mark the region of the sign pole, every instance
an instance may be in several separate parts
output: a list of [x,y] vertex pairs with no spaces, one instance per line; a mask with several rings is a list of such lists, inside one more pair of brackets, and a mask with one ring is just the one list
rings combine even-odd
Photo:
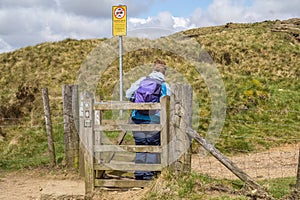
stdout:
[[119,56],[120,54],[119,59],[119,68],[120,84],[120,101],[124,100],[123,99],[123,81],[122,70],[123,72],[122,67],[122,53],[123,55],[122,50],[122,36],[119,36]]
[[127,6],[125,5],[120,5],[116,6],[113,6],[112,9],[112,22],[113,20],[112,26],[112,30],[113,36],[119,36],[119,66],[120,86],[120,101],[124,100],[123,99],[123,81],[122,70],[123,72],[122,65],[122,53],[123,55],[122,46],[122,36],[126,36],[127,32]]
[[[122,44],[123,46],[122,36],[127,35],[127,6],[125,5],[119,5],[117,6],[113,6],[112,9],[112,30],[113,36],[119,36],[119,64],[120,92],[120,101],[123,101],[123,79],[122,70],[123,72],[122,65],[123,65],[122,60],[123,49]],[[123,115],[123,112],[124,111],[120,110],[120,115],[121,119]]]

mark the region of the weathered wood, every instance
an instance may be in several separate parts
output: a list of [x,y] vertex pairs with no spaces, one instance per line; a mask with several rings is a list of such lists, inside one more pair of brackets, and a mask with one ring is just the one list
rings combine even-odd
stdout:
[[298,166],[297,173],[296,188],[299,192],[300,190],[300,150],[299,148],[298,161]]
[[129,121],[127,120],[114,120],[116,119],[110,120],[106,119],[102,119],[101,121],[101,125],[116,125],[123,124],[124,125],[129,123]]
[[95,131],[160,131],[161,129],[161,125],[159,124],[123,124],[118,124],[114,125],[106,124],[107,125],[95,126]]
[[96,102],[94,106],[94,109],[97,110],[135,110],[160,110],[161,108],[161,107],[160,103],[136,103],[120,101],[112,101],[108,102]]
[[[162,100],[162,103],[153,103],[139,104],[128,102],[97,102],[93,104],[90,112],[110,110],[161,110],[161,124],[132,124],[127,120],[104,120],[101,118],[98,123],[97,119],[89,124],[92,126],[93,138],[89,133],[89,131],[86,126],[85,105],[88,102],[83,97],[80,99],[84,99],[81,103],[82,116],[80,122],[80,127],[85,127],[80,130],[80,136],[85,138],[83,143],[88,146],[89,152],[94,154],[95,158],[92,163],[91,158],[87,158],[85,151],[85,156],[86,192],[92,192],[95,186],[110,187],[143,187],[143,182],[132,180],[128,182],[128,180],[122,180],[116,181],[108,180],[103,176],[99,176],[105,171],[111,170],[120,171],[160,171],[168,164],[168,150],[167,146],[168,130],[168,121],[167,108],[162,108],[162,105],[168,105],[167,100]],[[126,134],[126,131],[161,131],[161,141],[163,146],[158,146],[124,145],[120,145]],[[111,160],[115,152],[146,152],[161,153],[162,158],[167,159],[161,162],[165,164],[137,164],[133,162],[133,158],[125,161]],[[122,131],[118,138],[117,145],[104,144],[107,143],[101,139],[104,131]],[[91,138],[94,142],[93,147],[89,147]],[[89,164],[93,163],[92,168]],[[108,153],[112,151],[112,155]],[[93,179],[95,183],[91,183]]]
[[[95,120],[94,126],[100,126],[102,124],[103,112],[102,110],[94,110],[95,116],[94,114]],[[99,131],[94,131],[95,143],[95,145],[101,145],[103,141],[103,137],[102,137],[103,132]],[[101,152],[94,152],[95,160],[96,163],[102,162],[103,156]],[[104,174],[104,171],[102,171],[96,170],[95,174],[95,178],[102,178]],[[101,100],[101,97],[100,98]]]
[[79,173],[81,177],[85,177],[85,162],[84,158],[85,146],[86,137],[84,131],[84,113],[83,108],[84,110],[84,104],[83,93],[80,93],[79,98],[78,111],[78,119],[79,139],[80,137],[79,144]]
[[81,124],[80,130],[82,146],[81,145],[84,155],[84,159],[85,181],[85,192],[88,197],[91,193],[93,193],[94,187],[94,167],[93,169],[94,163],[94,153],[93,149],[94,143],[94,132],[93,134],[94,119],[93,104],[94,98],[92,94],[90,92],[84,91],[81,95],[82,101],[80,107],[80,126]]
[[65,150],[66,166],[74,168],[78,168],[79,156],[79,136],[75,126],[75,122],[73,112],[73,97],[74,85],[63,85],[62,91],[63,99],[63,108],[64,130],[64,134]]
[[74,122],[77,132],[78,138],[79,136],[79,90],[78,85],[73,85],[72,90],[72,102],[73,118]]
[[140,187],[144,187],[148,186],[151,182],[146,180],[114,180],[100,179],[96,179],[95,182],[95,186],[102,187],[108,187],[119,188],[129,188]]
[[138,164],[131,162],[126,163],[124,162],[116,163],[118,162],[112,162],[114,163],[96,164],[94,165],[94,169],[97,170],[109,170],[128,171],[137,171],[135,170],[144,171],[161,171],[163,168],[161,164]]
[[43,89],[42,90],[42,95],[44,108],[45,120],[46,124],[46,128],[48,144],[48,149],[50,158],[50,162],[51,166],[55,166],[56,164],[56,160],[54,144],[53,139],[52,128],[52,124],[51,119],[49,101],[48,90],[49,89],[45,88]]
[[161,155],[161,164],[163,167],[167,167],[169,163],[168,156],[168,145],[169,135],[168,137],[169,129],[169,111],[170,107],[169,103],[170,101],[170,97],[168,96],[164,96],[166,97],[161,98],[160,102],[161,104],[160,116],[161,134],[160,133],[161,141],[161,146],[162,150]]
[[192,116],[192,90],[191,86],[187,85],[180,85],[174,84],[176,85],[172,85],[171,92],[172,90],[170,101],[170,128],[169,157],[171,163],[170,170],[177,175],[184,173],[190,173],[191,169],[191,138],[186,134],[186,129],[191,126]]
[[[72,89],[72,101],[73,119],[75,127],[75,129],[77,136],[74,136],[78,138],[77,145],[77,156],[78,162],[77,160],[78,165],[78,169],[80,174],[81,174],[80,168],[82,168],[82,166],[79,166],[84,164],[79,162],[81,158],[83,162],[83,158],[80,157],[80,142],[79,131],[80,127],[79,116],[79,90],[78,85],[74,85]],[[83,171],[82,174],[84,173]]]
[[127,133],[126,131],[122,131],[119,135],[115,144],[117,145],[121,145]]
[[[131,152],[147,152],[160,153],[162,152],[162,148],[159,146],[138,145],[137,145],[94,145],[94,152],[122,152],[126,151]],[[109,160],[108,161],[109,163]]]
[[188,134],[193,138],[205,149],[219,161],[227,168],[247,185],[254,190],[257,190],[256,195],[263,196],[265,200],[266,199],[274,199],[268,195],[262,187],[249,176],[243,171],[239,168],[229,159],[211,144],[207,141],[196,131],[191,128],[190,127],[187,131]]
[[185,152],[181,157],[183,165],[182,170],[185,173],[190,173],[191,171],[192,147],[191,149],[192,142],[192,138],[187,134],[187,130],[191,127],[192,127],[192,97],[193,99],[192,87],[189,85],[182,85],[181,88],[183,92],[183,96],[181,97],[182,101],[182,105],[181,109],[182,113],[182,118],[180,126],[180,132],[181,130],[184,146]]
[[[111,151],[109,152],[111,152],[109,156],[108,154],[107,163],[111,162],[111,161],[114,157],[116,152],[118,152],[118,150],[121,150],[121,152],[125,150],[125,149],[115,148]],[[116,145],[121,145],[122,141],[123,141],[125,136],[126,136],[126,131],[122,131],[119,135],[116,142]],[[96,149],[100,146],[94,146],[94,150],[96,154],[98,152],[96,151],[105,152],[105,149]],[[101,175],[105,172],[103,170],[103,173]],[[110,145],[109,145],[110,147],[112,146]],[[126,150],[127,152],[128,150],[128,149]],[[116,147],[115,145],[114,147]]]

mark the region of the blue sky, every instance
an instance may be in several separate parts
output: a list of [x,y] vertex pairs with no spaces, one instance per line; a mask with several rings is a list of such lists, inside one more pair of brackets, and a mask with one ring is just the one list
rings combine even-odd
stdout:
[[[258,22],[268,20],[283,20],[291,18],[300,17],[300,0],[294,0],[283,1],[275,0],[169,0],[121,0],[117,1],[107,0],[0,0],[0,53],[14,50],[23,47],[35,45],[39,43],[46,42],[59,41],[67,38],[82,39],[112,37],[112,16],[111,9],[113,5],[126,4],[128,9],[127,20],[127,26],[129,31],[154,27],[159,27],[170,30],[172,33],[193,28],[212,26],[223,25],[229,22],[238,23],[247,23]],[[147,36],[146,30],[143,36]]]

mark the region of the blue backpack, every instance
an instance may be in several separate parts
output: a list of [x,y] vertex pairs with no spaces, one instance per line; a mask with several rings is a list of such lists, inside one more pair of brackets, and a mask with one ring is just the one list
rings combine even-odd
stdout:
[[[162,86],[163,81],[159,81],[159,80],[148,77],[147,77],[143,80],[142,80],[138,88],[135,92],[135,98],[134,102],[137,103],[153,103],[160,102],[160,98],[161,94]],[[144,115],[152,115],[158,112],[157,110],[138,110],[138,112]]]

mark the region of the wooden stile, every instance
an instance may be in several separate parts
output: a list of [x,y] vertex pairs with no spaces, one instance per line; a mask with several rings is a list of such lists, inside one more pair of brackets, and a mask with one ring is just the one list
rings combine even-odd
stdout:
[[[161,103],[151,103],[139,104],[128,102],[109,101],[93,102],[93,97],[86,91],[81,97],[81,103],[80,132],[81,137],[84,137],[83,143],[84,148],[88,148],[84,151],[85,163],[85,173],[86,193],[91,193],[97,187],[145,187],[150,181],[139,181],[132,179],[122,178],[117,181],[109,179],[105,179],[104,172],[109,171],[134,172],[135,170],[154,171],[160,171],[167,166],[168,160],[167,146],[168,130],[167,102],[169,98],[162,98]],[[130,124],[130,120],[108,120],[98,116],[98,115],[102,116],[102,112],[112,110],[135,110],[133,109],[150,110],[161,110],[161,124]],[[161,131],[161,146],[124,145],[120,145],[121,142],[126,134],[126,131]],[[136,164],[132,158],[126,161],[118,161],[112,160],[116,153],[122,153],[125,152],[132,152],[133,154],[137,152],[146,152],[161,153],[161,163],[157,164]],[[117,144],[113,143],[110,144],[104,141],[105,139],[103,136],[104,132],[109,132],[112,131],[121,131]],[[87,118],[86,113],[90,113]]]

